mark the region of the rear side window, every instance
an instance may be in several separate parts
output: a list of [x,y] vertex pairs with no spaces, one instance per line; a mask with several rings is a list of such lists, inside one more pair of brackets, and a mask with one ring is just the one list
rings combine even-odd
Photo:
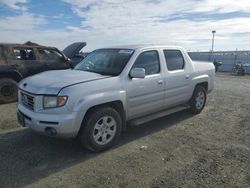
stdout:
[[184,59],[181,52],[178,50],[164,50],[164,54],[167,66],[167,67],[169,71],[180,70],[184,69],[184,65],[185,65]]
[[35,60],[34,52],[33,49],[29,48],[14,48],[14,58],[17,60]]
[[159,73],[160,71],[160,67],[159,56],[157,51],[145,51],[147,52],[142,52],[137,58],[133,66],[133,68],[144,68],[145,70],[146,75],[150,75]]
[[58,51],[51,49],[46,49],[38,48],[38,54],[41,58],[43,60],[47,62],[59,62],[63,59],[63,55],[58,52]]

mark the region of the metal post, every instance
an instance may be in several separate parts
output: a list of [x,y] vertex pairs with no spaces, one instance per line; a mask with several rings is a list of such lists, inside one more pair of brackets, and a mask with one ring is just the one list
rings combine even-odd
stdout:
[[237,47],[235,53],[235,58],[234,63],[236,66],[237,62]]
[[212,41],[212,53],[214,49],[214,38],[216,31],[214,31],[216,30],[212,31],[213,36]]
[[209,58],[209,62],[211,59],[211,57],[213,53],[214,47],[214,40],[216,31],[214,29],[212,32],[212,47],[211,52]]

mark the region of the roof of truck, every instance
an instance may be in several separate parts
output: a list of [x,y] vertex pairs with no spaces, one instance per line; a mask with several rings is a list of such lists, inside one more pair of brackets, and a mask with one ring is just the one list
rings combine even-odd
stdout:
[[132,50],[140,49],[153,48],[151,47],[158,48],[163,48],[161,47],[168,48],[172,48],[179,49],[182,47],[176,46],[161,45],[155,44],[134,44],[132,45],[128,45],[116,46],[108,47],[109,48],[127,49],[134,49]]

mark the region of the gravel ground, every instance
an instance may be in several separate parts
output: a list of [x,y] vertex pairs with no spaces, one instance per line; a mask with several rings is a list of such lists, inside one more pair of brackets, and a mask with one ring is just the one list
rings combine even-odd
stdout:
[[[15,114],[15,104],[4,105],[0,106],[0,187],[102,187],[144,187],[158,188],[173,187],[250,187],[250,76],[238,77],[225,74],[217,74],[215,89],[208,97],[207,106],[201,114],[194,116],[184,111],[135,127],[131,127],[122,137],[117,147],[102,153],[94,154],[84,150],[75,140],[63,140],[44,137],[33,133],[28,129],[19,128],[12,130],[17,126]],[[148,146],[143,149],[139,149],[142,146]]]
[[14,128],[18,128],[19,126],[17,122],[16,111],[16,103],[12,103],[10,104],[0,104],[0,132],[6,130],[12,129]]

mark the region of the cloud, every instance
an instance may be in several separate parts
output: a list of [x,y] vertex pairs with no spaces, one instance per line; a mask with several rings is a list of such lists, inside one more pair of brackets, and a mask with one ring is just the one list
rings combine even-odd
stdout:
[[0,26],[1,30],[8,32],[11,31],[16,32],[17,34],[21,32],[25,32],[29,31],[36,30],[36,28],[42,25],[47,23],[47,21],[41,16],[36,16],[33,14],[27,13],[23,13],[22,15],[16,16],[11,17],[11,16],[3,18],[4,19],[0,20]]
[[214,11],[220,13],[238,12],[236,11],[244,12],[249,12],[250,6],[249,0],[211,0],[205,0],[203,1],[199,1],[196,5],[194,9],[191,11],[199,12],[210,11]]
[[[81,8],[86,7],[90,5],[96,4],[98,1],[99,0],[63,0],[63,1],[68,3],[74,6],[79,7]],[[100,3],[100,0],[99,1]]]
[[[145,0],[80,0],[63,0],[67,2],[76,15],[76,19],[81,19],[80,26],[68,24],[65,28],[55,29],[45,28],[46,24],[51,22],[47,16],[39,16],[32,13],[25,13],[19,16],[8,17],[0,19],[0,34],[2,42],[24,42],[29,40],[43,44],[56,46],[62,49],[71,42],[80,41],[88,41],[87,50],[103,47],[126,44],[153,43],[172,45],[179,45],[192,50],[210,50],[211,44],[212,30],[217,30],[215,38],[215,49],[218,50],[232,50],[236,48],[249,48],[250,32],[250,18],[246,15],[220,19],[216,17],[219,14],[226,14],[230,12],[242,12],[249,13],[250,8],[246,0],[217,1],[209,0],[189,0],[185,1],[177,0],[159,0],[155,1]],[[194,15],[199,15],[203,15],[201,20],[197,19],[190,19]],[[176,19],[169,19],[176,16]],[[213,15],[213,19],[208,18]]]
[[0,0],[0,3],[2,3],[11,8],[17,10],[23,10],[23,11],[27,9],[25,6],[19,4],[23,4],[28,2],[28,0]]
[[[111,43],[126,43],[160,43],[183,45],[189,48],[205,48],[209,51],[212,30],[218,30],[216,38],[218,47],[221,43],[221,48],[234,48],[234,45],[238,45],[239,41],[231,45],[227,45],[233,40],[233,33],[237,32],[245,32],[249,31],[249,17],[240,17],[220,20],[215,17],[211,19],[205,16],[210,16],[228,13],[231,12],[249,12],[250,6],[248,0],[198,0],[190,0],[186,1],[178,0],[160,0],[156,1],[142,0],[105,0],[99,1],[73,0],[67,0],[67,2],[71,4],[73,11],[80,17],[84,18],[82,22],[82,26],[87,26],[91,28],[90,32],[95,31],[97,36],[101,35],[100,39],[98,38],[99,44],[107,45]],[[193,13],[205,15],[202,20],[187,19],[182,19],[182,17],[173,21],[167,21],[167,20],[173,16],[185,14],[192,16]],[[165,17],[166,21],[161,21]]]

